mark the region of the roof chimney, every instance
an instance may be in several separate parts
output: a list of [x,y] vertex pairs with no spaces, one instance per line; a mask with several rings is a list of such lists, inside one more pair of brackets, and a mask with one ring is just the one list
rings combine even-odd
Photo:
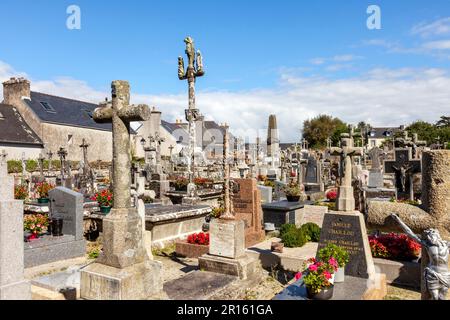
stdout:
[[20,105],[22,99],[26,98],[27,99],[31,99],[30,90],[30,81],[24,78],[10,78],[10,80],[3,82],[3,89],[4,103],[9,105],[16,106],[16,107]]

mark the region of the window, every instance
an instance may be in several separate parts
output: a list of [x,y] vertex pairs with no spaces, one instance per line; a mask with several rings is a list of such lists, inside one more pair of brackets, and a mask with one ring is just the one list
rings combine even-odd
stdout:
[[392,136],[392,132],[390,131],[386,131],[385,134],[386,137],[388,137]]
[[69,133],[67,143],[69,146],[73,144],[73,136],[74,135],[70,134]]
[[43,107],[45,111],[52,113],[56,113],[55,109],[48,103],[46,102],[40,102],[41,106]]
[[370,134],[371,137],[374,137],[376,135],[375,131],[371,131]]

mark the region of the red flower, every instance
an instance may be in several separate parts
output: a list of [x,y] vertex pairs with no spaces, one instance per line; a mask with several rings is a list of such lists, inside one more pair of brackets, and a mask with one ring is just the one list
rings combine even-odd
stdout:
[[303,275],[301,274],[303,273],[299,272],[295,275],[295,279],[297,280],[301,279]]

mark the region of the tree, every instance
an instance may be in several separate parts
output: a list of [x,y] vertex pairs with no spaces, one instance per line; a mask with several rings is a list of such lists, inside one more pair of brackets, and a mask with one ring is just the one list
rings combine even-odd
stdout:
[[449,128],[450,126],[450,116],[441,116],[439,121],[436,123],[436,127],[441,128],[445,127]]
[[437,128],[432,124],[424,121],[416,121],[407,127],[406,129],[410,135],[410,137],[413,133],[417,133],[420,140],[426,140],[428,145],[432,144],[438,136]]
[[305,120],[303,124],[303,136],[309,143],[312,148],[321,148],[326,147],[327,138],[331,138],[333,143],[336,144],[340,139],[340,134],[344,132],[348,132],[348,126],[344,122],[337,118],[327,115],[320,115],[312,119]]

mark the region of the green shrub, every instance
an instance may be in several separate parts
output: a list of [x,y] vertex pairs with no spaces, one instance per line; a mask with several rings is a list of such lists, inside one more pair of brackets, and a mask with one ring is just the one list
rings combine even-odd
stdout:
[[313,223],[310,222],[310,223],[303,224],[301,228],[305,234],[309,242],[310,241],[315,242],[319,242],[320,237],[321,229],[317,224]]
[[27,160],[25,163],[26,167],[26,171],[27,171],[31,173],[37,171],[39,169],[39,165],[37,161],[35,160]]
[[21,173],[22,171],[22,165],[20,160],[11,160],[7,161],[7,167],[8,173]]
[[295,225],[293,224],[283,224],[282,226],[281,224],[280,231],[280,237],[281,237],[286,233],[293,231],[295,231],[297,229]]
[[295,226],[294,225],[294,229],[290,229],[289,231],[284,233],[281,237],[283,243],[285,247],[292,248],[301,247],[307,243],[307,238],[302,229],[295,228]]

